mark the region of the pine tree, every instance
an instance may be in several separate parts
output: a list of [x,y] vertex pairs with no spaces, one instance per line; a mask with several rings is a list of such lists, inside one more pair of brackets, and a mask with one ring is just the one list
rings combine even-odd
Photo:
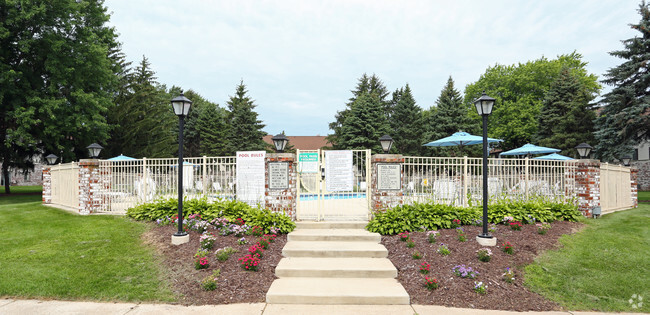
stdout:
[[385,108],[379,98],[378,94],[374,93],[370,94],[366,93],[361,93],[351,105],[350,112],[346,115],[346,119],[343,123],[341,137],[339,140],[339,147],[342,149],[371,149],[376,153],[383,152],[380,144],[378,140],[381,136],[388,133],[388,124],[385,119],[382,109]]
[[219,108],[216,104],[209,104],[203,108],[197,120],[197,126],[200,131],[201,136],[200,147],[200,154],[206,156],[225,156],[229,154],[228,149],[228,125],[226,121],[227,112],[223,109]]
[[233,154],[237,151],[243,151],[266,150],[266,143],[262,140],[266,133],[261,129],[265,126],[262,121],[257,119],[258,115],[254,110],[256,106],[253,101],[247,95],[246,87],[242,80],[236,88],[235,96],[231,96],[227,103],[229,112],[228,119],[230,125],[228,138],[229,142],[228,150],[229,154]]
[[108,145],[108,151],[112,154],[122,154],[134,157],[171,157],[177,149],[177,141],[174,136],[174,128],[177,128],[177,120],[172,111],[169,101],[171,97],[166,91],[165,87],[158,84],[154,73],[147,58],[144,55],[142,60],[133,72],[125,76],[129,84],[121,90],[116,99],[116,103],[108,117],[109,122],[114,123],[111,133],[111,138]]
[[638,31],[641,35],[622,41],[625,49],[611,52],[610,55],[624,59],[623,63],[611,69],[605,74],[606,79],[602,82],[613,87],[612,91],[604,95],[600,103],[603,107],[596,121],[596,131],[595,136],[597,141],[595,152],[602,160],[609,161],[619,159],[624,155],[629,154],[634,144],[644,139],[650,139],[650,68],[648,58],[650,51],[650,9],[644,0],[640,5],[638,10],[642,19],[636,24],[632,24],[631,28]]
[[364,73],[361,78],[359,78],[356,89],[351,91],[353,95],[348,101],[344,110],[338,112],[335,116],[335,121],[329,124],[330,129],[334,131],[334,133],[329,135],[328,138],[329,142],[333,144],[333,149],[343,149],[339,144],[343,131],[343,125],[348,115],[351,111],[351,106],[361,94],[375,94],[379,100],[384,118],[387,122],[390,117],[392,110],[390,101],[386,100],[389,93],[383,82],[374,74],[370,77]]
[[593,143],[593,135],[595,114],[590,108],[589,103],[594,97],[570,70],[568,67],[563,67],[558,78],[552,84],[545,97],[541,111],[538,117],[539,125],[536,141],[539,145],[563,150],[560,154],[577,156],[574,147],[581,143]]
[[410,87],[407,83],[404,88],[393,93],[393,99],[395,104],[390,122],[392,130],[390,132],[394,142],[393,146],[399,154],[408,155],[418,155],[421,150],[421,135],[423,127],[422,116],[422,109],[416,103],[412,95]]
[[[469,130],[471,123],[466,107],[463,104],[463,99],[459,91],[455,88],[453,79],[450,76],[447,82],[436,102],[435,109],[431,108],[430,111],[436,114],[429,114],[428,117],[426,132],[424,134],[424,139],[421,138],[421,145],[438,139],[450,136],[454,133],[461,131],[472,132]],[[472,148],[449,147],[437,148],[430,148],[426,147],[426,152],[432,152],[439,155],[446,156],[460,156],[468,154]]]

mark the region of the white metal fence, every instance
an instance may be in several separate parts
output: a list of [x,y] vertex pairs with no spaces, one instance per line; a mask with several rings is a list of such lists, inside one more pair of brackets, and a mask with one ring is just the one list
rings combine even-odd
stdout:
[[52,204],[78,209],[79,205],[79,187],[78,183],[79,179],[79,168],[78,163],[69,163],[65,164],[53,165],[50,170],[51,180],[51,184]]
[[[104,196],[100,212],[121,212],[139,203],[151,201],[159,197],[178,197],[178,159],[172,158],[149,159],[145,158],[140,160],[108,161],[100,161],[100,172],[104,177],[104,182],[108,183],[102,193]],[[202,157],[198,158],[184,158],[183,163],[183,185],[184,195],[188,198],[196,198],[205,196],[209,199],[226,198],[234,198],[235,194],[236,168],[235,157]]]
[[[404,179],[404,203],[425,202],[441,203],[460,206],[480,204],[482,197],[482,159],[463,157],[458,158],[438,157],[406,157],[403,165]],[[525,199],[540,197],[557,200],[568,200],[575,197],[575,162],[567,161],[534,160],[526,158],[524,159],[488,159],[488,192],[490,201],[501,199]]]
[[600,168],[600,193],[601,213],[604,214],[633,207],[633,203],[631,193],[630,168],[621,166],[604,163]]

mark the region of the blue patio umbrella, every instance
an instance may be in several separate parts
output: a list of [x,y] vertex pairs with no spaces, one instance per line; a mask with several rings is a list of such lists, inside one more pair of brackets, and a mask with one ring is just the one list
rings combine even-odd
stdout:
[[132,160],[136,160],[136,159],[131,157],[125,156],[121,154],[120,155],[109,159],[107,160],[112,161],[121,161]]
[[554,153],[559,152],[562,150],[551,148],[538,146],[531,144],[525,144],[524,146],[511,150],[504,152],[500,154],[501,156],[506,155],[524,155],[541,154]]
[[[479,144],[483,143],[483,139],[481,136],[477,136],[464,132],[456,132],[450,136],[443,138],[425,144],[422,146],[431,146],[435,147],[444,146],[459,146]],[[498,142],[502,142],[504,140],[498,139],[488,138],[488,143]]]
[[555,153],[551,153],[553,154],[550,154],[533,158],[533,159],[542,160],[574,160],[573,158],[562,155]]

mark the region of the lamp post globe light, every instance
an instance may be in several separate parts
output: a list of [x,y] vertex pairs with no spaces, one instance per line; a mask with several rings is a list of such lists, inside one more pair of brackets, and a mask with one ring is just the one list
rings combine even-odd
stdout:
[[279,134],[271,138],[274,144],[277,153],[283,153],[286,146],[289,141],[287,137],[283,134]]
[[103,148],[102,146],[96,143],[94,143],[85,148],[89,149],[88,150],[90,158],[94,159],[98,158],[98,157],[100,153]]
[[381,137],[380,136],[379,141],[380,143],[385,154],[386,153],[387,154],[390,150],[393,144],[394,140],[389,135],[385,135]]
[[483,139],[482,143],[483,145],[483,164],[482,168],[483,186],[483,215],[482,220],[483,226],[482,233],[477,236],[477,241],[484,246],[496,246],[496,239],[489,234],[488,229],[488,214],[487,216],[488,208],[488,152],[487,127],[488,117],[491,113],[495,102],[495,99],[486,95],[485,90],[480,97],[474,101],[477,112],[482,117]]
[[580,159],[586,159],[589,155],[592,149],[592,148],[589,144],[583,143],[578,144],[575,148],[578,152]]
[[624,166],[630,166],[631,161],[632,159],[633,158],[628,155],[626,155],[621,158],[621,159],[623,163]]
[[182,90],[180,95],[172,99],[171,102],[174,112],[179,118],[179,138],[178,161],[178,231],[172,235],[172,244],[179,245],[189,242],[189,235],[183,231],[183,143],[184,121],[185,117],[188,115],[192,102],[184,96]]
[[49,154],[49,155],[45,157],[49,165],[52,165],[56,163],[56,161],[58,158],[57,156],[53,154]]

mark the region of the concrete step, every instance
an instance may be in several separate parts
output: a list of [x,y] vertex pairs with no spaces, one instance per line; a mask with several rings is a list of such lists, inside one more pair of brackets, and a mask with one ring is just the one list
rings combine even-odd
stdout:
[[296,229],[365,229],[365,226],[369,223],[366,221],[338,221],[322,222],[304,221],[296,222]]
[[320,258],[298,257],[282,258],[274,271],[277,277],[311,277],[334,278],[397,278],[397,271],[391,261],[385,258]]
[[387,249],[382,244],[367,242],[350,242],[328,241],[324,242],[314,241],[288,241],[285,245],[282,251],[284,257],[311,257],[315,258],[334,257],[348,257],[371,258],[386,258],[388,253]]
[[279,278],[274,281],[268,291],[266,298],[266,303],[287,304],[352,304],[357,305],[380,304],[409,304],[409,295],[396,279],[378,278],[308,278],[298,277],[296,278]]
[[378,243],[381,241],[381,235],[377,233],[373,233],[359,229],[297,229],[288,234],[287,241],[364,241]]

